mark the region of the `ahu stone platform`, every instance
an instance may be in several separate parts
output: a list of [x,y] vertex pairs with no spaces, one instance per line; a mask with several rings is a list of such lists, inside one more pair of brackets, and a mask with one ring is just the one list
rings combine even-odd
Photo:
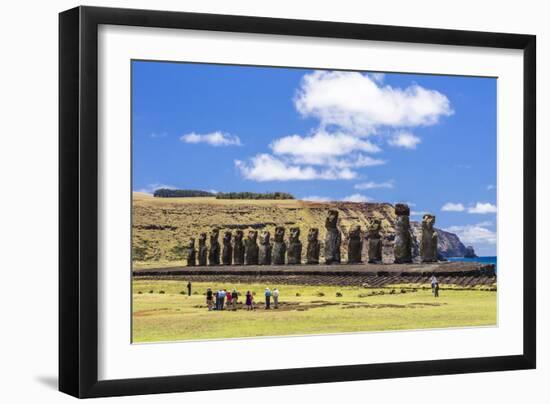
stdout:
[[363,277],[368,276],[374,277],[378,276],[423,277],[434,274],[439,277],[496,277],[494,265],[469,262],[440,262],[436,263],[386,264],[356,264],[308,265],[304,264],[296,265],[263,265],[225,266],[221,265],[196,267],[172,267],[137,269],[133,270],[133,277],[166,277],[195,275],[210,276],[214,275],[267,276],[359,276]]

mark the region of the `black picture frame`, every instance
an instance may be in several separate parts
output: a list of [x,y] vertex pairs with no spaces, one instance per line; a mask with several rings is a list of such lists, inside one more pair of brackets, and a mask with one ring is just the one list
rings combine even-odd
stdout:
[[[59,14],[59,234],[59,391],[81,398],[300,384],[510,370],[536,368],[536,92],[536,36],[528,35],[315,21],[128,9],[78,7]],[[349,39],[516,49],[523,50],[524,69],[523,92],[524,189],[523,268],[523,355],[505,356],[289,369],[99,381],[98,376],[98,71],[98,28],[100,24],[234,32]]]

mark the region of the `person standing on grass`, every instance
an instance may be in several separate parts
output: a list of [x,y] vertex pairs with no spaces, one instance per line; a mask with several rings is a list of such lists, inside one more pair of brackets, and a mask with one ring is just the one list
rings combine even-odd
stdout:
[[439,297],[439,283],[435,275],[432,275],[431,280],[432,293],[434,294],[434,297]]
[[231,292],[229,291],[230,292],[226,292],[227,305],[227,309],[230,310],[234,309],[233,308],[233,297]]
[[215,292],[215,306],[214,310],[219,310],[219,295],[220,291],[219,290]]
[[210,311],[212,310],[213,302],[213,293],[210,287],[208,287],[206,293],[206,301],[208,309],[208,311]]
[[227,290],[223,289],[219,291],[220,302],[220,306],[219,310],[224,310],[224,304],[226,295],[226,291]]
[[239,294],[236,289],[233,289],[232,294],[233,306],[233,310],[236,310],[237,308],[238,298]]
[[278,309],[278,304],[279,292],[277,288],[274,288],[273,292],[272,293],[274,305],[274,309]]
[[271,299],[272,294],[269,288],[267,287],[264,294],[265,296],[265,310],[270,309],[270,305]]
[[191,296],[192,292],[192,285],[190,281],[189,281],[187,285],[188,295],[189,296]]
[[247,291],[245,297],[246,297],[246,301],[245,302],[247,307],[247,311],[248,311],[252,310],[253,306],[252,307],[253,301],[252,295],[250,291]]

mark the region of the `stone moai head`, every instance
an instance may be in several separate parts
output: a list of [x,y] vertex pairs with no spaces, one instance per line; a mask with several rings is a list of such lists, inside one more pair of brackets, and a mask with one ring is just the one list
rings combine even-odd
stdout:
[[285,228],[282,226],[277,226],[275,230],[275,235],[274,237],[276,242],[283,242],[284,240]]
[[256,243],[257,239],[258,232],[255,230],[250,230],[247,237],[250,243]]
[[337,228],[338,216],[338,211],[334,210],[330,210],[326,219],[325,226],[328,229],[335,229]]
[[242,230],[236,230],[235,235],[235,242],[241,242],[243,240],[244,234]]
[[195,245],[195,238],[191,237],[188,242],[187,247],[190,249],[194,249]]
[[289,238],[290,242],[299,242],[300,232],[300,228],[298,227],[291,227],[290,230]]
[[398,216],[409,216],[410,214],[410,210],[408,205],[407,204],[399,203],[395,205],[395,214]]
[[200,233],[199,238],[198,237],[199,246],[204,246],[206,244],[207,234],[205,233]]
[[351,239],[360,238],[361,236],[361,229],[360,225],[355,225],[351,227],[349,231],[349,238]]
[[210,234],[210,242],[213,243],[218,243],[219,235],[219,229],[213,229]]
[[260,237],[260,244],[264,245],[268,245],[270,242],[270,232],[265,230],[261,232]]
[[312,242],[318,240],[319,229],[317,228],[310,228],[308,234],[308,241]]
[[367,225],[367,229],[368,233],[374,235],[378,234],[381,229],[381,219],[377,218],[370,218],[368,221]]
[[422,227],[423,229],[432,230],[434,229],[435,221],[435,216],[431,214],[424,214],[423,217],[422,223]]
[[224,233],[223,240],[224,244],[229,244],[231,243],[232,233],[231,231],[227,231]]

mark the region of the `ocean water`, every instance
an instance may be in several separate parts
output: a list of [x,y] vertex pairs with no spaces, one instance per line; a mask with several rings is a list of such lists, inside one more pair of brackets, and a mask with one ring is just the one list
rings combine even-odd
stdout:
[[484,257],[470,258],[458,257],[454,257],[448,258],[448,261],[463,262],[477,262],[485,264],[494,264],[495,266],[495,272],[497,268],[497,257],[495,256],[482,256]]

